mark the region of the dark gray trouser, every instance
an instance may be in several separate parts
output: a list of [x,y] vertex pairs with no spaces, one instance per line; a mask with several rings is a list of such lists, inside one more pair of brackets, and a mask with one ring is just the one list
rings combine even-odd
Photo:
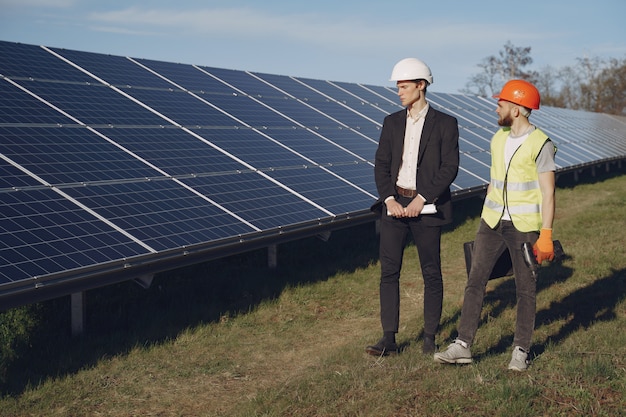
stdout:
[[435,335],[438,329],[442,311],[443,289],[440,254],[441,226],[431,227],[425,226],[419,218],[407,219],[397,219],[390,217],[383,213],[380,224],[380,255],[381,269],[380,292],[380,314],[383,331],[398,333],[400,301],[399,281],[403,255],[406,243],[406,239],[409,231],[411,232],[418,252],[424,283],[424,333],[428,335]]
[[524,242],[534,243],[538,237],[538,232],[519,232],[510,221],[503,221],[493,230],[481,219],[474,243],[471,268],[465,290],[461,316],[458,331],[458,339],[471,344],[475,336],[479,324],[486,286],[491,272],[498,258],[508,248],[512,262],[515,280],[517,304],[516,319],[516,326],[513,345],[529,350],[535,323],[536,307],[536,283],[532,276],[531,271],[524,261],[523,254],[521,247]]

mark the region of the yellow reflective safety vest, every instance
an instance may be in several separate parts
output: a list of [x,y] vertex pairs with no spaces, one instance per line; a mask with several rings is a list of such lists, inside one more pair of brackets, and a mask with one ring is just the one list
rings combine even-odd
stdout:
[[491,177],[490,190],[485,199],[481,216],[491,228],[495,228],[504,214],[504,210],[507,209],[515,228],[521,232],[540,231],[542,224],[541,211],[542,197],[538,179],[536,160],[544,144],[551,139],[537,127],[515,152],[507,168],[505,160],[505,144],[510,132],[510,128],[502,128],[496,132],[491,142],[491,153],[492,161],[490,173]]

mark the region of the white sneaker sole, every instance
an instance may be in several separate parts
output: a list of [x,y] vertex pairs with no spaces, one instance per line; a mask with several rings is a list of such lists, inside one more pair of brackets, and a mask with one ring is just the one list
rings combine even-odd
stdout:
[[463,358],[449,359],[439,356],[435,353],[434,358],[435,362],[443,364],[468,364],[472,363],[472,358]]

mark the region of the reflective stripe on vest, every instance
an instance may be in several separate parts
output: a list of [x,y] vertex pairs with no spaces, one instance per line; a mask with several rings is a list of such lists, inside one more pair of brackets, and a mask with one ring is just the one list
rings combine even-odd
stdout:
[[548,138],[541,130],[535,129],[515,152],[508,167],[505,167],[504,154],[505,143],[511,130],[507,128],[497,131],[491,142],[491,152],[492,158],[490,192],[485,199],[481,216],[491,228],[495,228],[501,219],[505,209],[505,198],[507,208],[516,229],[524,232],[541,230],[541,206],[542,198],[535,161]]

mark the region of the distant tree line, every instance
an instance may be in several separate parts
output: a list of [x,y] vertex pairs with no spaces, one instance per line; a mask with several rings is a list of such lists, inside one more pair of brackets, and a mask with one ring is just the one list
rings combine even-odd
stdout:
[[470,77],[462,92],[490,97],[499,91],[506,81],[515,78],[528,80],[537,86],[541,94],[541,105],[621,115],[626,115],[626,57],[621,59],[577,58],[576,64],[561,68],[545,67],[539,71],[527,69],[532,63],[531,47],[516,47],[509,40],[497,56],[492,55],[485,58],[477,65],[482,71]]

